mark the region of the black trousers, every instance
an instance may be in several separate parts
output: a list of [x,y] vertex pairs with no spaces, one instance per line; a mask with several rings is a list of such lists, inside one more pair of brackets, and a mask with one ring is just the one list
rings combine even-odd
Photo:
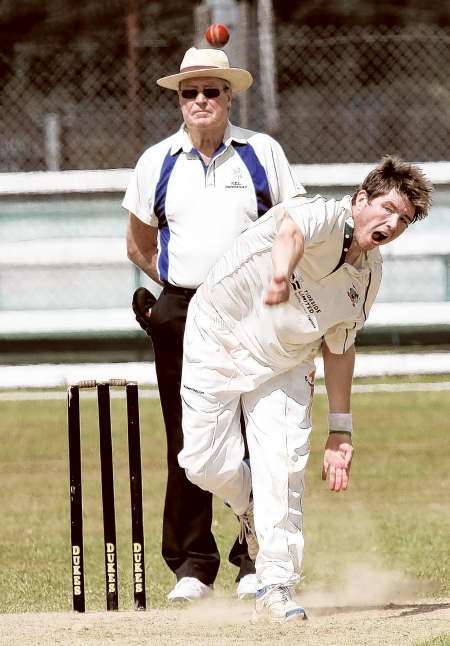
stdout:
[[[177,579],[191,575],[206,584],[212,584],[216,577],[220,562],[220,556],[211,530],[212,516],[212,495],[191,483],[178,463],[177,456],[183,446],[181,397],[180,392],[184,333],[188,304],[195,291],[181,289],[167,285],[163,290],[157,302],[152,309],[150,320],[156,370],[167,440],[167,464],[168,474],[163,521],[162,546],[162,555],[169,568],[176,574]],[[236,580],[255,571],[253,562],[249,558],[245,541],[241,545],[237,538],[229,555],[230,562],[240,568]]]

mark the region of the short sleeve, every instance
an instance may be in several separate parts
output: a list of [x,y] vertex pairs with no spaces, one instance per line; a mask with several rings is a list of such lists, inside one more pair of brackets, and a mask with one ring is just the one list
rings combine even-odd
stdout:
[[358,321],[348,322],[341,323],[329,329],[324,335],[324,339],[330,351],[334,354],[343,354],[354,344],[358,330],[362,329],[365,320],[358,319]]
[[156,185],[154,170],[150,162],[148,153],[144,153],[138,161],[128,184],[122,206],[143,222],[152,226],[157,227],[158,223],[154,210],[154,200]]
[[271,184],[274,202],[276,204],[282,201],[297,195],[301,195],[307,192],[295,174],[293,169],[288,160],[280,144],[274,139],[270,138],[270,150],[272,170]]

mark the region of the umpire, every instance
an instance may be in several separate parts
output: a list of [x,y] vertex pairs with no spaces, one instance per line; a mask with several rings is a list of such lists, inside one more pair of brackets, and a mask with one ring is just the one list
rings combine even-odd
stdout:
[[[210,594],[219,568],[220,557],[212,531],[212,496],[187,480],[184,470],[178,465],[177,456],[183,446],[180,388],[185,321],[190,300],[210,268],[243,230],[275,204],[305,190],[294,178],[282,148],[271,136],[236,127],[229,122],[229,114],[233,95],[248,89],[254,80],[248,71],[231,67],[223,50],[190,48],[185,54],[178,73],[158,79],[158,85],[177,92],[183,120],[181,129],[145,151],[138,161],[127,189],[122,205],[129,213],[127,248],[129,259],[145,273],[164,287],[150,313],[141,312],[141,324],[148,328],[154,347],[156,371],[167,438],[168,477],[163,521],[162,554],[167,564],[177,577],[176,585],[168,595],[168,600],[199,599]],[[256,587],[254,564],[248,553],[246,543],[236,539],[228,559],[239,568],[237,594],[241,598],[255,593]],[[135,295],[134,308],[140,308]]]

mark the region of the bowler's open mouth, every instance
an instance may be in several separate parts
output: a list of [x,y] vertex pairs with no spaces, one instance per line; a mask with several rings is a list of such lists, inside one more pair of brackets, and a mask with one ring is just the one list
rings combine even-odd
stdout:
[[372,233],[372,238],[375,242],[380,243],[384,241],[388,236],[380,231],[376,231]]

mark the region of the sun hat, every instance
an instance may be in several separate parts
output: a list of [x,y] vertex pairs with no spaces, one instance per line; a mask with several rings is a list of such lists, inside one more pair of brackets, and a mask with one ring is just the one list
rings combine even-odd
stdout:
[[178,91],[180,82],[185,79],[201,77],[213,77],[223,79],[229,82],[233,92],[237,93],[248,89],[253,84],[253,77],[247,70],[230,67],[229,61],[226,54],[223,50],[215,49],[198,49],[194,47],[187,50],[181,63],[179,73],[157,79],[157,84],[165,88]]

